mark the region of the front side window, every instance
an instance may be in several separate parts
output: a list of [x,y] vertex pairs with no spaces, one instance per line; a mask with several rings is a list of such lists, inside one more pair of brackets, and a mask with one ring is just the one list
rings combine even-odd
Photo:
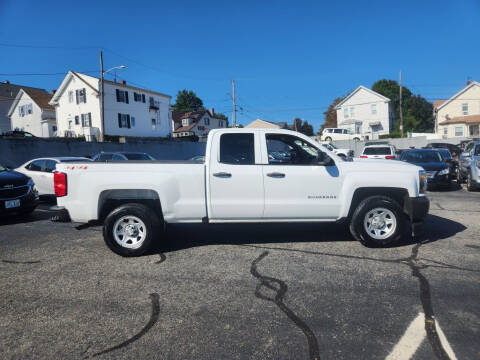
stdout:
[[455,135],[456,137],[460,137],[463,136],[463,127],[455,127]]
[[303,165],[311,165],[316,162],[318,154],[318,149],[300,138],[291,135],[279,134],[267,134],[266,136],[268,157],[269,159],[269,164]]
[[45,160],[35,160],[26,166],[27,169],[31,171],[41,171],[43,166],[44,166]]
[[463,103],[462,106],[462,111],[463,115],[468,115],[468,103]]
[[222,134],[220,138],[220,162],[223,163],[237,165],[251,165],[255,164],[254,147],[254,133],[241,133],[237,134],[231,133],[233,134]]

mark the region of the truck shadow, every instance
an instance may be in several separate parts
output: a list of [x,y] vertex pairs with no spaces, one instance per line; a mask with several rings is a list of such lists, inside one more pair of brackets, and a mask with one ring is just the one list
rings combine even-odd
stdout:
[[[159,243],[157,250],[166,253],[199,246],[224,244],[229,245],[283,243],[324,242],[331,242],[354,241],[348,230],[348,226],[344,224],[286,223],[266,223],[261,224],[177,224],[168,226],[166,240]],[[427,243],[449,238],[465,230],[465,226],[460,223],[434,215],[428,215],[425,221],[424,235],[414,238],[405,230],[403,240],[394,247],[410,245],[420,241]]]

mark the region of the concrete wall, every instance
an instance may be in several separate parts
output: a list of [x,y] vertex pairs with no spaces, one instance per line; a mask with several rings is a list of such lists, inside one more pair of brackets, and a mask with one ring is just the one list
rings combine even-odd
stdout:
[[[439,143],[441,142],[444,143],[458,144],[461,140],[465,140],[468,138],[443,139],[435,140],[427,139],[427,137],[415,137],[413,138],[405,138],[391,139],[377,140],[380,141],[387,141],[398,149],[408,149],[413,146],[416,148],[421,148],[432,142]],[[359,157],[365,145],[364,141],[343,140],[332,142],[338,148],[346,149],[350,149],[354,151],[354,156]]]
[[123,144],[109,143],[98,143],[84,142],[66,139],[57,139],[53,140],[41,139],[4,139],[0,138],[0,164],[12,167],[17,167],[26,162],[34,158],[50,156],[79,156],[92,155],[102,151],[128,151],[145,152],[153,156],[159,160],[184,160],[192,157],[196,155],[205,155],[206,142],[154,141],[146,140],[131,142]]

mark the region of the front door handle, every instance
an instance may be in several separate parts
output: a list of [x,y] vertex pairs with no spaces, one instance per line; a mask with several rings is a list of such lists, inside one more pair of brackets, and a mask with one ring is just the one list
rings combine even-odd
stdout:
[[232,176],[231,173],[223,172],[217,172],[219,173],[214,173],[213,176],[221,178],[230,178]]
[[284,178],[285,176],[285,174],[276,172],[272,172],[274,173],[268,173],[267,176],[274,178]]

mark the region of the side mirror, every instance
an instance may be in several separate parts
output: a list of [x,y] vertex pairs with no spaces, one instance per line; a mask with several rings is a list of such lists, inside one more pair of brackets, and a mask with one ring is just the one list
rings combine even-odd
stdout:
[[317,164],[320,165],[327,165],[331,162],[331,158],[325,153],[319,150],[317,153]]

